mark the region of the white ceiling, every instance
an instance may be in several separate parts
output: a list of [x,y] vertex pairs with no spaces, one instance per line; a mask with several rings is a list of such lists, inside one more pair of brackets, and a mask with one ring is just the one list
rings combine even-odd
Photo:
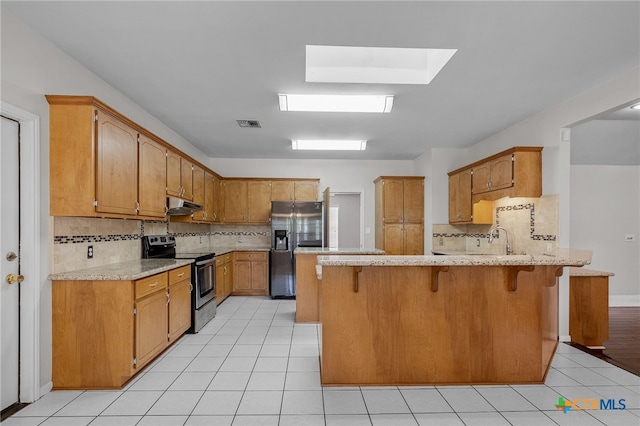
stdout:
[[[496,2],[304,1],[92,2],[1,2],[3,6],[211,157],[282,158],[413,159],[431,148],[465,148],[552,105],[588,90],[640,65],[640,1]],[[306,44],[382,47],[450,48],[459,50],[430,85],[391,85],[306,83],[304,79],[305,49]],[[359,114],[279,112],[277,93],[395,94],[394,108],[390,114]],[[317,139],[321,138],[368,139],[366,152],[292,152],[290,139]],[[236,119],[260,120],[261,129],[239,128]]]

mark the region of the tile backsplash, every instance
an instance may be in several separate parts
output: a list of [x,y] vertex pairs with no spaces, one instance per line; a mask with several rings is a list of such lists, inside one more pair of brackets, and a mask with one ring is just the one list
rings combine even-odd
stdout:
[[[209,250],[218,247],[257,247],[266,248],[270,247],[271,229],[269,225],[228,225],[183,223],[177,222],[68,217],[51,217],[52,225],[50,272],[55,273],[100,266],[126,261],[141,259],[141,236],[146,235],[175,235],[177,248],[181,252],[196,252]],[[87,259],[88,246],[93,246],[93,258]]]
[[503,230],[494,238],[493,243],[489,243],[489,232],[492,226],[500,226],[508,230],[510,234],[513,254],[532,253],[542,253],[557,248],[558,222],[558,195],[549,195],[538,198],[528,198],[522,197],[512,198],[506,197],[495,201],[493,207],[493,225],[479,225],[469,224],[463,225],[433,224],[433,251],[459,251],[474,252],[486,254],[506,254],[506,239]]

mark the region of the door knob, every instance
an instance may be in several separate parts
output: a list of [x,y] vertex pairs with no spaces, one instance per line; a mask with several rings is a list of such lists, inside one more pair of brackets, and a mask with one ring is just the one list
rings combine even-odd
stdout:
[[13,274],[8,274],[6,277],[6,281],[8,284],[19,283],[25,280],[23,275]]

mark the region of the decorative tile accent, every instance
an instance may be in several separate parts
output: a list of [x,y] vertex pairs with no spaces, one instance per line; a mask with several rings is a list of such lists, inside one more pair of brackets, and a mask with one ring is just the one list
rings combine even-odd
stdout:
[[142,235],[136,234],[132,235],[128,234],[129,235],[92,235],[70,236],[54,236],[54,244],[72,244],[92,242],[109,242],[114,241],[135,240],[140,239]]

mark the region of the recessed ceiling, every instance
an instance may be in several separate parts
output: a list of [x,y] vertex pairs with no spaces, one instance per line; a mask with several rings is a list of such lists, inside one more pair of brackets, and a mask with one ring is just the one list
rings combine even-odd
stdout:
[[[19,2],[1,1],[1,8],[8,10],[211,157],[259,158],[414,159],[431,148],[464,148],[549,107],[598,86],[640,65],[640,1],[539,2],[337,1],[237,1]],[[396,84],[314,83],[305,81],[305,45],[459,49],[429,85]],[[279,111],[277,93],[395,94],[393,111],[386,114],[292,113]],[[291,139],[345,139],[368,140],[366,152],[292,151]],[[235,121],[241,117],[260,121],[262,129],[241,129]],[[56,88],[44,88],[54,94]]]

